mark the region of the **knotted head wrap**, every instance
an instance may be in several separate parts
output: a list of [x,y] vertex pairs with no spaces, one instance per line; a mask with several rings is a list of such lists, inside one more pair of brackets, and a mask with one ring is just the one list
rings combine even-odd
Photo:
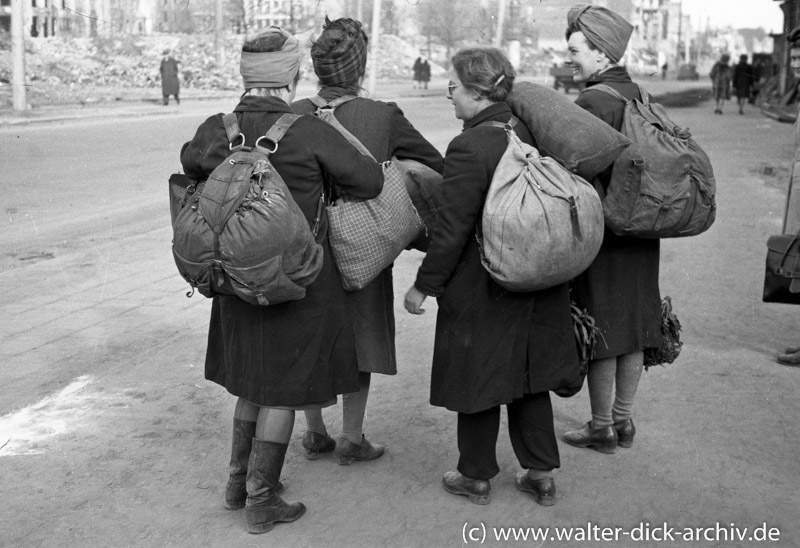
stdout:
[[634,27],[619,15],[605,7],[590,5],[579,5],[570,9],[567,16],[568,25],[582,32],[588,41],[607,56],[613,63],[617,63],[622,58]]
[[366,66],[368,38],[362,28],[360,22],[349,18],[344,18],[331,21],[326,17],[322,34],[313,44],[311,50],[311,56],[315,72],[321,84],[329,86],[347,87],[353,85],[364,74]]
[[[240,73],[243,79],[245,89],[260,88],[281,88],[293,83],[298,72],[301,60],[301,54],[298,40],[282,29],[274,26],[245,44],[241,55],[240,66]],[[281,49],[273,51],[250,51],[249,44],[256,44],[261,41],[267,42],[275,35],[284,36],[286,40]]]
[[791,47],[800,47],[800,24],[787,34],[787,40]]

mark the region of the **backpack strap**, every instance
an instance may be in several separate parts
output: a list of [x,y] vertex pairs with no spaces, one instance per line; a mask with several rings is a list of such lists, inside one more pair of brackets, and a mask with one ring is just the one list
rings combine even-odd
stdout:
[[[612,87],[605,84],[598,84],[585,89],[580,93],[584,93],[588,91],[595,90],[608,94],[622,101],[627,104],[629,100],[623,96],[620,92]],[[650,95],[646,90],[637,83],[633,82],[640,94],[642,103],[649,106],[650,100]]]
[[509,121],[505,123],[491,120],[478,125],[484,125],[497,128],[502,129],[509,131],[513,131],[519,120],[512,115],[509,120]]
[[273,153],[278,149],[278,143],[295,121],[303,116],[292,113],[285,113],[280,117],[266,133],[264,136],[260,137],[256,143],[258,147],[261,140],[265,139],[273,143],[274,145],[273,149],[268,152]]
[[229,113],[223,115],[222,119],[226,132],[229,143],[229,149],[234,149],[234,142],[241,137],[241,142],[239,146],[244,146],[245,142],[245,138],[240,129],[237,116],[235,113]]
[[318,95],[316,95],[307,99],[319,108],[324,107],[328,105],[328,103],[325,99]]

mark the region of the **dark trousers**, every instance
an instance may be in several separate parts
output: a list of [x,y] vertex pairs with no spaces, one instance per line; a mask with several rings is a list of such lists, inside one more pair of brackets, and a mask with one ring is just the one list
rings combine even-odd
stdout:
[[[514,452],[522,468],[547,471],[560,466],[558,447],[554,429],[552,409],[549,392],[544,392],[525,396],[512,402],[507,405],[509,434]],[[474,414],[458,413],[457,429],[458,447],[460,454],[457,470],[464,476],[474,479],[489,480],[499,473],[499,468],[496,458],[496,445],[500,424],[500,405]]]

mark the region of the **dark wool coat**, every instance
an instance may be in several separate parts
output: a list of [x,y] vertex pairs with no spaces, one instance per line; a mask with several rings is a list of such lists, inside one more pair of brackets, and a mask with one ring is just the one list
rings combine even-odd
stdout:
[[180,84],[178,76],[178,63],[171,55],[170,57],[162,59],[160,66],[160,71],[162,90],[162,95],[166,97],[170,95],[178,95],[179,93]]
[[757,78],[755,76],[753,66],[746,62],[740,62],[735,65],[733,72],[733,77],[732,82],[735,94],[737,98],[749,98],[752,87],[756,82]]
[[[572,282],[573,300],[595,318],[596,325],[602,330],[603,337],[598,340],[595,350],[595,359],[613,357],[661,345],[661,302],[658,283],[660,252],[660,241],[656,239],[642,239],[617,235],[606,227],[603,243],[597,257],[589,268]],[[623,102],[603,92],[590,90],[592,86],[601,83],[611,86],[628,99],[641,98],[635,85],[624,68],[616,67],[589,79],[585,89],[575,102],[619,131],[622,127],[625,106]],[[597,177],[603,188],[608,188],[612,167]]]
[[[416,160],[441,173],[443,168],[443,160],[441,155],[411,124],[396,105],[364,98],[356,98],[338,107],[334,114],[341,124],[366,147],[379,163],[393,158]],[[355,334],[359,371],[389,374],[396,374],[394,295],[392,271],[390,266],[362,290],[347,292]],[[320,96],[329,102],[347,94],[343,88],[323,87],[319,92]],[[294,103],[292,107],[298,114],[311,114],[317,107],[307,98]]]
[[[257,405],[274,406],[296,406],[326,402],[341,393],[353,392],[359,389],[353,332],[344,291],[331,257],[327,234],[327,218],[324,218],[317,239],[324,249],[323,268],[303,299],[265,307],[253,305],[232,296],[217,296],[213,300],[205,368],[206,378],[223,386],[231,393]],[[364,199],[375,197],[382,188],[383,179],[381,165],[362,155],[329,125],[313,117],[305,116],[295,122],[280,142],[277,151],[269,157],[311,225],[315,216],[325,176],[331,180],[341,195]],[[207,119],[198,129],[194,138],[183,146],[181,160],[186,174],[193,179],[205,179],[229,153],[222,115],[218,114]],[[278,98],[246,96],[235,109],[246,144],[251,145],[284,113],[292,112],[290,106]]]
[[726,63],[719,61],[714,64],[710,73],[710,77],[712,81],[712,86],[713,94],[715,99],[723,99],[730,100],[731,94],[732,68]]
[[[484,203],[495,169],[507,147],[507,137],[503,129],[480,124],[487,121],[507,122],[511,116],[511,109],[503,102],[490,106],[465,125],[463,132],[448,145],[445,160],[440,223],[434,232],[429,249],[418,272],[415,287],[425,294],[438,297],[439,308],[436,327],[431,384],[431,404],[464,413],[473,413],[511,402],[527,394],[580,386],[576,345],[572,328],[567,284],[536,292],[509,292],[494,282],[481,264],[476,232],[481,222]],[[523,124],[517,124],[517,133],[523,142],[533,144],[533,138]]]

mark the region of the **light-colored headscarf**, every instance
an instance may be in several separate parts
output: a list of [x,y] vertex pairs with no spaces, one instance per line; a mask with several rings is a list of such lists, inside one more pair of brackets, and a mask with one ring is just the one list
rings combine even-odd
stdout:
[[617,63],[622,58],[633,30],[633,26],[619,15],[604,7],[584,4],[573,7],[568,13],[567,17],[569,26],[574,26],[582,32],[588,41],[607,56],[613,63]]
[[241,52],[240,73],[243,79],[245,89],[260,88],[280,88],[291,84],[294,80],[300,66],[301,56],[299,41],[288,33],[279,27],[271,26],[265,33],[278,33],[288,38],[280,51],[266,52]]

